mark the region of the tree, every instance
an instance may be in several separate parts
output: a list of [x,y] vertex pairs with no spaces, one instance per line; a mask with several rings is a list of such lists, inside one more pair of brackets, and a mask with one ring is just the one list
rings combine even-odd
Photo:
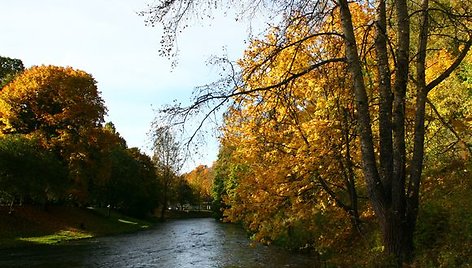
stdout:
[[196,200],[200,206],[204,205],[208,205],[211,201],[211,191],[213,183],[213,169],[204,165],[200,165],[190,172],[183,175],[185,179],[191,187],[194,193],[197,200]]
[[50,201],[62,199],[67,186],[66,179],[67,173],[66,169],[56,155],[41,146],[38,140],[31,139],[18,135],[9,135],[0,138],[0,192],[3,197],[8,196],[13,206],[14,200],[23,201],[32,201],[44,205]]
[[108,194],[107,189],[109,181],[113,179],[112,176],[113,169],[117,167],[112,160],[112,154],[116,149],[127,150],[126,142],[119,134],[112,123],[108,121],[103,128],[97,128],[91,131],[88,139],[84,146],[84,151],[87,152],[87,157],[81,160],[76,169],[81,170],[81,177],[86,179],[82,181],[82,185],[77,185],[71,190],[74,197],[80,197],[79,199],[83,201],[90,202],[99,206],[110,204],[110,201],[105,198]]
[[152,211],[157,206],[157,194],[158,188],[156,182],[154,167],[149,157],[141,153],[135,148],[128,149],[117,147],[112,152],[111,156],[112,164],[111,175],[105,186],[107,199],[111,207],[119,209],[128,214],[141,217]]
[[[352,222],[353,230],[359,229],[359,218],[356,183],[356,167],[359,160],[358,148],[356,143],[355,122],[352,95],[348,87],[349,79],[342,75],[342,66],[332,63],[328,68],[313,70],[291,82],[287,86],[267,90],[255,91],[248,95],[232,97],[238,108],[228,110],[224,132],[229,140],[235,139],[232,144],[247,156],[254,153],[253,160],[247,160],[249,166],[259,162],[271,167],[273,177],[276,173],[282,176],[279,183],[275,178],[272,183],[276,185],[284,184],[288,188],[293,190],[320,188],[327,197],[316,202],[333,202],[347,213]],[[302,17],[301,21],[293,21],[294,27],[289,27],[283,31],[277,28],[270,29],[263,40],[254,39],[238,64],[242,69],[244,86],[248,91],[279,82],[281,75],[287,72],[307,69],[310,60],[321,57],[342,58],[339,51],[342,43],[329,36],[315,42],[308,40],[301,45],[288,48],[278,52],[276,57],[278,37],[284,36],[288,43],[296,42],[299,35],[303,35],[311,31]],[[336,30],[336,25],[322,25],[327,30],[332,31]],[[368,20],[369,16],[358,16],[362,22]],[[269,61],[263,61],[269,57],[274,57]],[[290,195],[301,195],[293,191]],[[318,41],[326,45],[318,46]]]
[[161,187],[157,178],[156,172],[156,168],[152,160],[152,158],[142,152],[138,148],[135,147],[128,149],[137,165],[138,169],[137,173],[135,175],[137,178],[135,182],[136,187],[139,189],[134,196],[130,198],[130,203],[129,208],[133,215],[142,216],[154,211],[153,210],[158,207],[159,202],[159,197],[161,193]]
[[36,132],[50,142],[59,141],[76,138],[83,129],[97,127],[102,123],[106,111],[95,81],[92,76],[82,71],[73,69],[53,66],[36,66],[26,70],[2,90],[0,97],[1,101],[1,134],[8,134],[13,133],[28,134]]
[[115,125],[111,122],[107,122],[104,126],[104,130],[108,131],[110,133],[114,136],[115,136],[115,141],[118,145],[123,147],[127,147],[127,144],[125,139],[121,136],[119,132],[117,132]]
[[24,67],[23,62],[19,59],[13,59],[8,57],[4,57],[0,56],[0,89],[2,88],[8,83],[12,80],[13,80],[15,76],[24,71]]
[[180,144],[175,140],[175,135],[168,126],[156,126],[152,132],[153,146],[153,154],[152,159],[157,170],[157,176],[160,182],[162,188],[161,203],[162,207],[160,217],[163,221],[165,217],[165,211],[167,210],[170,199],[170,195],[171,187],[178,176],[177,175],[182,165],[181,150]]
[[[257,7],[268,8],[272,13],[271,19],[280,16],[278,26],[282,32],[300,21],[308,24],[310,31],[296,36],[297,40],[288,40],[284,35],[276,36],[273,44],[275,52],[259,60],[261,64],[245,75],[251,75],[279,56],[284,50],[299,47],[308,41],[322,45],[322,39],[328,36],[343,43],[343,58],[335,58],[322,54],[310,59],[304,69],[291,67],[279,75],[280,79],[256,88],[241,87],[237,80],[227,79],[220,86],[231,85],[227,91],[209,87],[196,96],[194,103],[187,107],[166,108],[167,112],[183,115],[184,118],[212,102],[216,103],[210,113],[229,102],[235,96],[250,95],[256,92],[289,88],[293,81],[317,69],[330,67],[335,62],[344,67],[351,82],[351,91],[354,96],[363,174],[371,203],[380,228],[386,253],[394,256],[398,264],[411,260],[413,253],[413,237],[418,213],[420,189],[424,158],[425,112],[428,94],[456,70],[469,51],[472,44],[471,7],[469,1],[422,0],[417,3],[404,0],[390,1],[361,2],[310,0],[287,1],[253,1],[243,5],[243,9],[252,11]],[[172,43],[177,32],[186,27],[188,20],[195,11],[202,16],[211,9],[214,1],[163,1],[151,7],[147,14],[149,23],[162,23],[164,27],[163,52],[172,51]],[[436,71],[437,75],[427,80],[426,73],[428,59],[437,59],[444,51],[451,55],[450,65]],[[373,18],[366,23],[357,25],[358,17],[364,13]],[[325,29],[326,23],[339,26],[339,31],[334,27]],[[369,30],[367,35],[358,34],[365,29]],[[406,110],[411,100],[414,104],[410,110]],[[414,122],[412,131],[408,132],[410,122]],[[367,55],[373,55],[373,61],[367,61]],[[374,36],[374,42],[370,43],[368,35]],[[374,128],[378,119],[378,128]]]
[[142,153],[136,148],[125,148],[117,146],[113,148],[108,156],[111,162],[109,177],[102,181],[97,185],[99,190],[97,197],[99,202],[107,205],[111,209],[116,209],[120,210],[126,214],[138,217],[144,217],[158,206],[158,199],[159,189],[156,178],[154,166],[148,156]]
[[85,183],[86,178],[85,174],[86,168],[83,164],[88,157],[87,144],[92,138],[94,132],[97,128],[101,128],[106,110],[104,103],[96,86],[96,82],[91,75],[85,72],[68,67],[44,66],[36,66],[28,69],[19,75],[0,91],[0,135],[15,134],[24,134],[30,137],[35,137],[40,140],[44,147],[51,149],[60,156],[69,169],[70,176],[78,188],[86,188]]
[[185,204],[194,204],[196,198],[195,197],[196,195],[193,190],[191,186],[184,176],[178,176],[174,184],[174,189],[173,194],[175,198],[176,204],[180,205],[180,209],[183,210]]
[[220,145],[217,161],[214,164],[214,179],[212,191],[212,200],[213,198],[212,208],[215,218],[220,220],[224,220],[224,212],[230,207],[234,200],[234,192],[238,185],[238,179],[241,175],[243,168],[239,165],[234,157],[235,148],[224,142],[224,139]]

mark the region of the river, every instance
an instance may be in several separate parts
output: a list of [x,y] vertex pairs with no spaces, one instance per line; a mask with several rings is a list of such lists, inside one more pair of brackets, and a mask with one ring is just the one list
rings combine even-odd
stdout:
[[319,267],[315,258],[309,255],[291,253],[276,247],[259,245],[251,247],[250,242],[245,233],[241,228],[235,225],[220,223],[212,219],[198,219],[174,220],[159,224],[151,229],[131,234],[113,236],[73,241],[56,245],[40,246],[0,250],[0,267],[153,267],[177,267],[181,268],[192,267],[232,267]]

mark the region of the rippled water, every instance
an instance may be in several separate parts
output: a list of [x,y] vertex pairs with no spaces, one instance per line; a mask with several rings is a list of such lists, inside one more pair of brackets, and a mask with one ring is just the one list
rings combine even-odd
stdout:
[[141,267],[298,267],[317,267],[315,258],[308,255],[290,253],[279,248],[262,246],[251,247],[246,235],[238,226],[219,223],[212,219],[190,219],[186,220],[175,220],[160,224],[153,229],[131,234],[82,240],[51,246],[39,246],[18,249],[0,250],[0,267]]

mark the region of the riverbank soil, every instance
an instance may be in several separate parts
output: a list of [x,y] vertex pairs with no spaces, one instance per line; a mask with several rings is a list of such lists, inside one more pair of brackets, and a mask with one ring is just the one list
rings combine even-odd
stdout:
[[15,206],[13,213],[9,214],[10,207],[6,206],[0,206],[0,248],[4,248],[35,244],[54,244],[62,241],[93,237],[113,234],[131,232],[150,227],[152,223],[147,221],[139,220],[125,216],[115,212],[108,213],[106,209],[83,208],[63,206],[50,206],[45,210],[38,206]]

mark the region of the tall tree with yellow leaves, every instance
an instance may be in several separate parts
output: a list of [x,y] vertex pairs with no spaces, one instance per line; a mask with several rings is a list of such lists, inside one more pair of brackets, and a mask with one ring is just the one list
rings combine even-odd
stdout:
[[[318,214],[336,210],[333,205],[344,211],[352,223],[352,230],[360,230],[360,222],[356,182],[359,172],[355,166],[361,161],[356,141],[355,122],[352,95],[347,87],[348,81],[341,75],[342,69],[333,64],[330,69],[316,70],[298,78],[282,89],[256,91],[248,95],[234,96],[237,107],[227,112],[223,143],[236,148],[232,156],[239,159],[250,171],[240,182],[236,191],[240,196],[239,201],[227,203],[232,208],[227,211],[230,220],[246,222],[259,240],[272,240],[282,233],[290,230]],[[330,44],[319,48],[313,43],[307,41],[302,45],[286,49],[271,60],[264,63],[265,67],[259,68],[263,60],[275,53],[277,36],[284,35],[287,40],[296,41],[296,36],[309,31],[305,22],[301,21],[283,32],[276,28],[272,29],[263,40],[254,40],[239,63],[242,69],[246,90],[256,89],[268,84],[276,83],[288,69],[303,70],[311,58],[316,58],[323,54],[336,58],[342,57],[339,47],[343,44],[334,40],[324,40]]]
[[[237,107],[238,103],[232,101],[234,97],[275,90],[288,94],[291,85],[297,79],[319,69],[328,69],[335,63],[343,67],[350,81],[349,88],[354,97],[357,130],[361,155],[362,169],[371,205],[375,213],[383,239],[385,252],[393,256],[398,264],[411,260],[413,253],[413,237],[418,213],[420,188],[423,168],[425,128],[425,112],[428,94],[456,70],[472,47],[472,7],[470,1],[431,0],[409,1],[404,0],[390,1],[383,0],[350,2],[346,0],[303,0],[275,1],[250,1],[240,3],[242,10],[251,14],[258,8],[265,8],[272,22],[284,32],[299,22],[307,23],[309,31],[295,36],[296,40],[286,38],[284,34],[275,37],[273,52],[258,59],[259,63],[248,75],[257,74],[285,50],[301,47],[308,41],[319,46],[330,45],[322,40],[328,37],[341,42],[342,58],[321,53],[316,57],[308,58],[304,68],[292,65],[279,75],[279,79],[261,86],[248,88],[241,85],[241,81],[233,76],[219,84],[215,84],[198,92],[193,104],[188,107],[168,107],[163,111],[175,115],[182,115],[177,122],[201,108],[208,115],[229,102]],[[215,1],[161,1],[142,14],[148,16],[148,23],[162,23],[164,27],[163,55],[171,55],[174,51],[172,45],[178,32],[187,26],[188,19],[194,14],[204,15],[209,14],[215,5]],[[450,64],[438,69],[432,78],[425,77],[429,59],[440,61],[441,50],[451,54]],[[367,14],[372,19],[359,23],[359,18]],[[211,101],[215,105],[209,111],[204,109]],[[325,24],[331,24],[340,28],[327,29]],[[411,100],[414,104],[410,112],[406,109]],[[412,131],[408,132],[409,123],[414,121]],[[366,35],[360,35],[359,30],[365,30]],[[229,90],[221,89],[230,84]],[[371,55],[373,60],[368,60],[367,55]]]

